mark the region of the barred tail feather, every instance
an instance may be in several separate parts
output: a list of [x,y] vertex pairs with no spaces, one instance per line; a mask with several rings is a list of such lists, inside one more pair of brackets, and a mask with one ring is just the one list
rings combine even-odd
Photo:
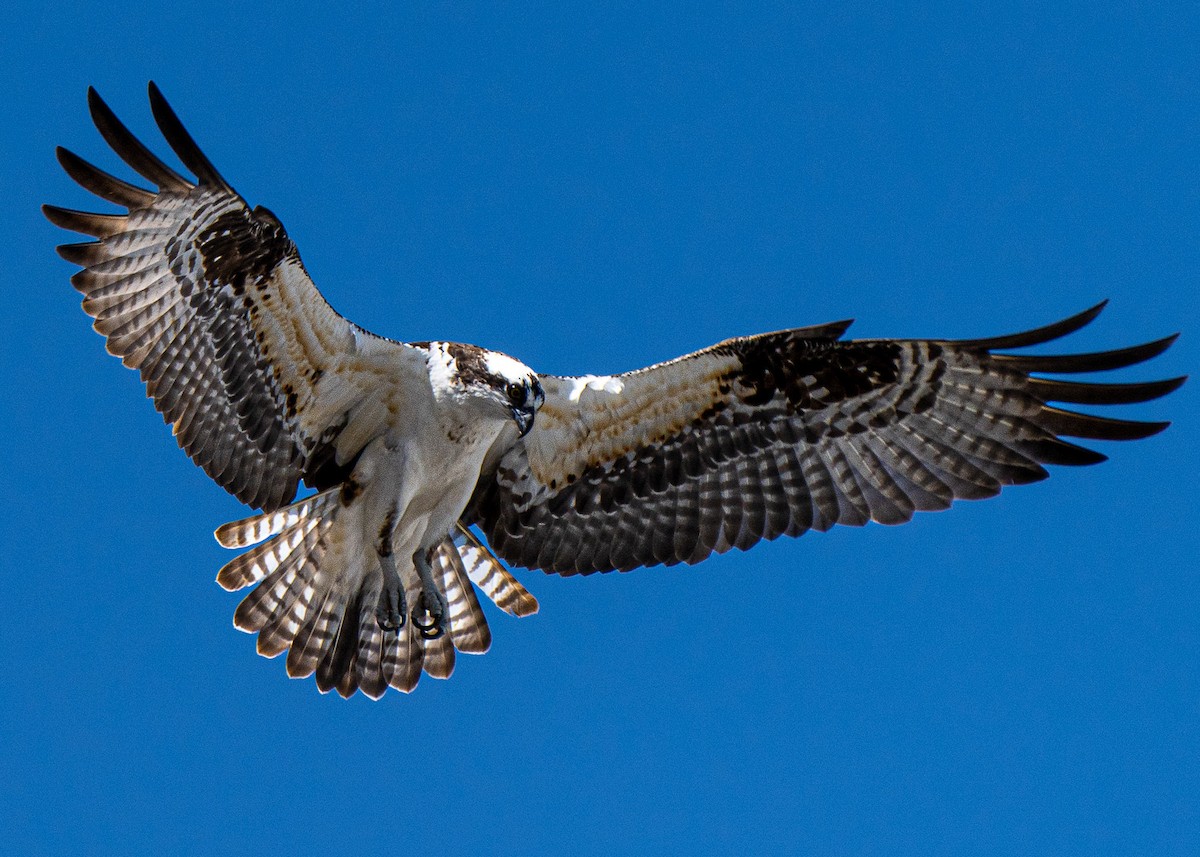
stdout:
[[[340,625],[345,605],[332,577],[318,569],[314,581],[317,594],[289,648],[286,659],[286,668],[289,676],[295,678],[305,678],[313,674],[326,654]],[[322,688],[323,693],[329,688]]]
[[453,671],[455,664],[455,648],[453,641],[452,634],[443,634],[435,639],[422,639],[423,661],[422,665],[425,672],[435,679],[448,679]]
[[451,539],[447,538],[438,547],[434,554],[433,563],[435,574],[440,573],[440,578],[450,611],[450,632],[455,648],[465,653],[484,654],[491,646],[491,633],[460,553]]
[[277,537],[255,547],[232,560],[219,570],[216,582],[228,591],[235,591],[256,582],[273,573],[293,555],[303,556],[311,552],[328,528],[328,523],[323,526],[320,519],[306,519],[281,533]]
[[384,644],[381,660],[381,674],[389,686],[406,693],[413,691],[419,679],[423,657],[420,639],[409,621],[397,632],[384,632]]
[[224,524],[215,531],[215,537],[222,546],[231,549],[257,544],[294,526],[308,518],[319,518],[337,506],[339,487],[335,487],[303,499],[275,511],[246,518]]
[[358,688],[371,699],[379,699],[389,686],[383,672],[384,632],[375,620],[373,604],[369,599],[364,598],[360,610],[358,645],[356,667],[353,672],[347,671],[343,683],[339,683],[337,690],[342,697],[349,697],[353,692],[353,681],[357,680]]
[[359,589],[349,603],[343,608],[334,639],[316,669],[316,679],[319,691],[325,693],[336,688],[343,697],[354,692],[359,686],[357,665],[359,629],[362,618],[362,589]]
[[539,608],[536,598],[526,590],[491,551],[468,529],[460,523],[453,537],[471,581],[493,601],[501,610],[518,617],[535,614]]
[[[397,630],[382,630],[374,616],[383,579],[374,557],[355,537],[356,516],[340,503],[337,487],[271,512],[224,525],[217,532],[218,541],[229,547],[251,547],[225,565],[218,574],[218,583],[230,591],[254,585],[235,611],[234,625],[241,630],[258,635],[257,652],[272,659],[285,653],[288,676],[299,678],[314,676],[321,693],[335,690],[345,698],[360,690],[370,698],[380,698],[389,686],[407,693],[414,689],[423,671],[436,678],[448,678],[454,670],[456,651],[481,654],[490,648],[491,634],[474,587],[478,585],[503,610],[519,617],[537,611],[537,602],[478,540],[463,529],[454,540],[448,536],[433,553],[433,570],[450,606],[450,632],[434,640],[424,638],[410,620]],[[400,569],[408,605],[417,604],[421,585],[414,568]]]

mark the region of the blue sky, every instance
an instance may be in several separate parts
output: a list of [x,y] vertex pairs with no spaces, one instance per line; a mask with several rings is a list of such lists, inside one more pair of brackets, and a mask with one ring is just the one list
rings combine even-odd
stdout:
[[[636,368],[735,335],[856,316],[855,336],[985,336],[1047,323],[1110,297],[1108,311],[1067,346],[1092,351],[1184,331],[1166,357],[1120,376],[1129,380],[1195,373],[1200,353],[1199,15],[1185,4],[1006,4],[967,9],[960,4],[654,4],[485,8],[462,3],[356,10],[320,4],[96,7],[15,3],[0,36],[3,254],[3,427],[5,620],[0,636],[11,670],[0,688],[0,817],[13,853],[322,853],[344,848],[472,854],[744,853],[855,854],[1200,854],[1200,550],[1195,493],[1200,384],[1129,412],[1176,424],[1144,443],[1100,445],[1113,460],[894,528],[872,527],[781,541],[691,567],[564,580],[521,572],[543,610],[519,621],[492,611],[493,650],[407,696],[344,701],[292,680],[230,624],[237,599],[212,582],[226,556],[210,532],[244,512],[180,453],[132,374],[103,352],[51,247],[65,238],[39,216],[37,205],[88,203],[53,162],[55,143],[116,168],[86,116],[85,87],[95,85],[133,129],[153,139],[144,85],[156,79],[217,167],[249,199],[279,214],[330,302],[365,327],[401,339],[456,339],[501,349],[548,373],[607,372]],[[747,627],[733,613],[749,597],[761,620]]]

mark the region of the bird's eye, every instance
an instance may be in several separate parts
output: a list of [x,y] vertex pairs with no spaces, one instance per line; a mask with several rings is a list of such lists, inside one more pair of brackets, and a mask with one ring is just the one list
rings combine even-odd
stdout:
[[525,385],[513,382],[508,385],[506,391],[509,398],[513,405],[518,406],[523,406],[526,402],[528,390]]

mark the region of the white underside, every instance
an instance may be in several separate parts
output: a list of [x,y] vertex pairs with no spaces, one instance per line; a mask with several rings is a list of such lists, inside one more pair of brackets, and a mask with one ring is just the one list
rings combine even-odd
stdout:
[[363,574],[373,574],[380,537],[389,517],[395,522],[390,534],[391,547],[398,572],[407,585],[416,578],[413,555],[433,548],[454,530],[479,479],[485,455],[504,424],[490,421],[474,426],[466,436],[456,432],[453,441],[443,423],[432,421],[410,426],[407,435],[394,431],[369,443],[360,456],[351,478],[363,489],[339,517],[346,540],[347,556],[369,558]]

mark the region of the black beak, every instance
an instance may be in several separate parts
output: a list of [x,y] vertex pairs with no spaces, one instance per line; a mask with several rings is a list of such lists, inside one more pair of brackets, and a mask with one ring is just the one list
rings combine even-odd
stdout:
[[518,429],[520,437],[524,437],[533,427],[535,415],[535,410],[531,407],[512,407],[511,412]]

